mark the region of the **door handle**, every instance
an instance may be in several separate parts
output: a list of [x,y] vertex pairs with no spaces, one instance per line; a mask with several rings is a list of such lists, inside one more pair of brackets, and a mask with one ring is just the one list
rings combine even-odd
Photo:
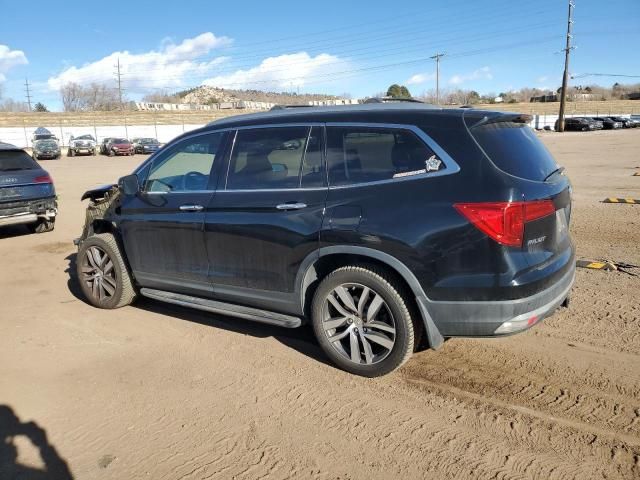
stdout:
[[188,204],[184,205],[182,205],[178,208],[182,211],[193,212],[199,212],[203,210],[204,208],[202,205]]
[[307,207],[308,206],[304,203],[296,202],[298,203],[285,203],[277,205],[276,208],[279,210],[298,210],[303,209]]

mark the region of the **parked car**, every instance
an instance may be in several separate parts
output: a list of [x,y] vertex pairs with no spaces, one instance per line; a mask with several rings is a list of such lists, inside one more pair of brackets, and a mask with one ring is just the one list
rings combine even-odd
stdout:
[[43,127],[39,127],[33,132],[31,140],[31,141],[33,145],[36,141],[49,139],[58,140],[56,136],[47,129]]
[[111,137],[105,137],[100,144],[99,149],[99,153],[103,155],[105,155],[108,153],[107,146],[112,139]]
[[135,153],[146,154],[156,153],[155,152],[160,149],[160,143],[154,138],[133,138],[132,141]]
[[[587,118],[581,117],[565,117],[565,131],[590,131],[597,130],[602,128],[602,124],[594,121]],[[557,132],[559,129],[559,120],[556,120],[554,127]]]
[[94,137],[90,134],[86,134],[77,137],[71,136],[69,141],[69,145],[67,155],[72,157],[80,153],[86,153],[90,155],[96,155],[96,141]]
[[128,139],[122,138],[111,138],[109,142],[105,145],[106,154],[110,156],[119,155],[134,155],[134,151],[132,143]]
[[602,123],[604,129],[618,129],[623,127],[622,123],[620,122],[614,121],[607,117],[590,117],[594,120]]
[[622,128],[632,128],[637,127],[640,123],[630,118],[614,116],[608,116],[610,117],[605,117],[615,122],[621,123],[622,124]]
[[23,224],[28,226],[34,233],[41,233],[53,230],[57,209],[55,189],[51,177],[40,165],[23,150],[13,145],[0,142],[0,227],[11,225]]
[[571,188],[569,180],[530,127],[528,115],[466,109],[439,109],[413,103],[383,103],[352,106],[286,109],[222,119],[178,137],[116,184],[87,191],[82,197],[91,199],[84,229],[78,243],[77,275],[84,295],[96,307],[110,309],[130,304],[138,296],[283,327],[297,327],[309,322],[324,353],[338,366],[357,375],[378,376],[401,366],[418,346],[439,347],[446,338],[460,336],[501,336],[525,331],[566,303],[575,277],[575,250],[569,234]]
[[32,155],[35,160],[46,159],[59,159],[61,156],[61,149],[58,143],[55,139],[51,138],[49,139],[44,139],[38,140],[33,143],[32,151]]

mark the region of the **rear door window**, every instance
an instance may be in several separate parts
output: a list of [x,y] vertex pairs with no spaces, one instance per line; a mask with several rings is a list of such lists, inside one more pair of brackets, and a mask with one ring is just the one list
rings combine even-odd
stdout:
[[435,161],[436,169],[445,167],[430,148],[412,132],[408,130],[378,127],[350,127],[327,127],[327,163],[329,171],[329,181],[332,186],[337,186],[388,180],[425,173],[428,161]]
[[298,126],[289,127],[257,128],[238,130],[231,155],[226,190],[287,189],[323,185],[322,140],[320,127]]
[[543,181],[554,171],[558,168],[556,161],[538,138],[532,128],[525,124],[505,121],[498,121],[471,128],[471,133],[489,158],[498,168],[511,175],[530,180]]

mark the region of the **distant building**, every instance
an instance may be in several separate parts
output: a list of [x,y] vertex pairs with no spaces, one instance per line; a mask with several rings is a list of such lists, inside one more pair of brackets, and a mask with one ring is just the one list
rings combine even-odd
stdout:
[[361,103],[358,99],[328,99],[326,100],[322,100],[308,101],[309,105],[318,106],[325,106],[346,105],[353,105]]
[[640,92],[632,92],[634,93],[629,93],[624,95],[624,98],[630,100],[640,100]]
[[497,97],[495,97],[494,100],[495,103],[503,103],[504,101],[503,97],[499,96]]
[[534,103],[535,102],[555,102],[559,101],[559,98],[557,94],[548,94],[544,95],[536,96],[530,98],[530,102]]
[[204,104],[192,104],[147,102],[135,102],[136,110],[145,111],[191,111],[214,110],[236,109],[269,110],[276,104],[268,102],[261,102],[238,100],[236,101],[215,103],[203,105]]

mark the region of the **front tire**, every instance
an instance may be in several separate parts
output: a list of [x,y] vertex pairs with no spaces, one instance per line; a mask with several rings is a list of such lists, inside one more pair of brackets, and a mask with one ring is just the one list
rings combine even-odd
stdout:
[[383,271],[372,267],[347,266],[336,270],[327,276],[319,285],[314,296],[312,307],[312,322],[316,337],[325,354],[340,368],[354,374],[367,377],[375,377],[387,374],[401,366],[409,359],[416,345],[417,329],[412,318],[400,283]]
[[89,303],[98,308],[109,309],[119,308],[130,304],[135,300],[136,294],[131,277],[114,236],[108,233],[93,235],[84,240],[79,247],[76,265],[78,281],[83,292]]
[[55,218],[51,218],[49,221],[44,219],[40,220],[36,223],[30,224],[29,228],[32,232],[37,234],[49,232],[53,231],[55,227]]

